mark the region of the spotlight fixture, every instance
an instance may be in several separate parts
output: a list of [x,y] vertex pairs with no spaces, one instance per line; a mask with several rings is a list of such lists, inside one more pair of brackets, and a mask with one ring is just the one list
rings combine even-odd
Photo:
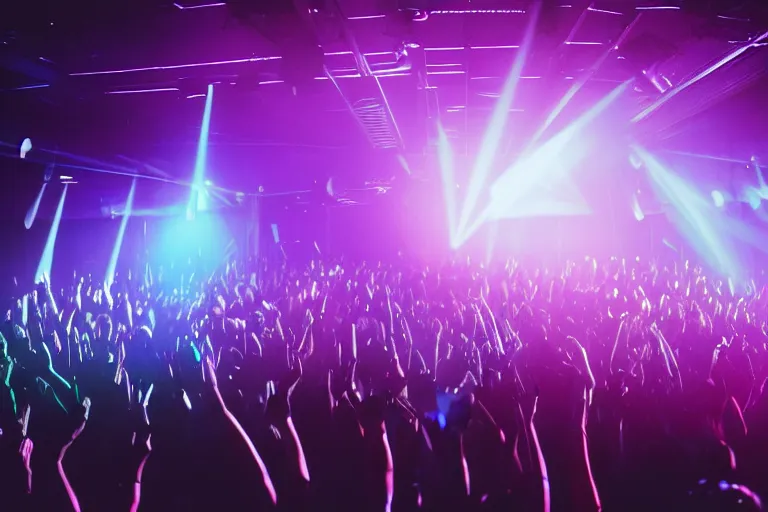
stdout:
[[44,174],[44,182],[46,183],[50,182],[53,176],[54,170],[54,164],[48,164],[46,167]]
[[24,159],[28,153],[32,150],[32,143],[30,138],[25,138],[22,143],[20,147],[20,158]]

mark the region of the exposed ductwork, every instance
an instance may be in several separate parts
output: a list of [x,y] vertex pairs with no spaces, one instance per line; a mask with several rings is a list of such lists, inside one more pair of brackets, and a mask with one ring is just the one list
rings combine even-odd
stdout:
[[362,97],[350,100],[345,94],[349,94],[336,84],[339,91],[345,97],[345,101],[352,107],[352,112],[357,118],[375,148],[403,148],[403,142],[396,121],[380,83],[376,75],[408,71],[413,67],[408,59],[407,49],[404,45],[398,56],[397,62],[391,68],[383,66],[372,69],[354,37],[346,26],[346,18],[337,0],[328,0],[328,6],[336,13],[340,23],[342,33],[353,54],[359,74],[363,77]]
[[353,105],[353,111],[363,125],[370,140],[376,149],[387,149],[398,148],[400,144],[390,123],[390,119],[387,113],[387,109],[375,98],[365,98],[357,101]]

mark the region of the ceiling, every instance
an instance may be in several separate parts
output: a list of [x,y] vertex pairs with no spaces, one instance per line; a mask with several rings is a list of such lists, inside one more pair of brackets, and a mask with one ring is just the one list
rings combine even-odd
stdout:
[[[352,189],[368,179],[385,179],[401,171],[429,174],[435,146],[437,121],[443,125],[457,156],[475,154],[505,80],[520,51],[537,5],[531,1],[481,0],[237,0],[228,2],[135,0],[57,2],[30,0],[0,7],[0,143],[0,154],[13,155],[24,136],[34,140],[33,161],[90,169],[66,168],[82,185],[91,182],[102,197],[124,194],[128,182],[93,176],[96,169],[153,176],[153,183],[164,180],[187,182],[191,179],[207,84],[215,83],[207,176],[225,191],[280,192],[309,189],[333,176]],[[637,137],[677,149],[701,153],[702,126],[722,127],[707,112],[734,117],[726,137],[713,137],[717,151],[737,153],[740,159],[758,151],[762,123],[753,106],[764,83],[766,48],[758,43],[733,62],[689,87],[687,81],[768,29],[760,1],[729,2],[692,0],[605,1],[545,0],[508,117],[501,154],[518,151],[562,96],[577,83],[585,82],[555,127],[563,125],[625,81],[636,78],[634,90],[622,105],[622,115],[630,118],[662,97],[640,73],[645,70],[668,81],[670,101],[632,130]],[[408,57],[398,59],[395,50],[409,42]]]

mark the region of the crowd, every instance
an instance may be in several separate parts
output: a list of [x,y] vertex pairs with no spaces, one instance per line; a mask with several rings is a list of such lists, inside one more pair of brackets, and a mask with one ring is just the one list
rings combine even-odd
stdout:
[[466,262],[427,267],[400,261],[393,265],[324,261],[302,266],[263,262],[229,266],[212,276],[179,267],[120,276],[108,288],[82,276],[60,289],[46,280],[11,304],[3,323],[0,352],[0,510],[83,511],[326,511],[330,512],[491,511],[761,511],[758,495],[768,493],[768,336],[768,289],[753,284],[739,290],[693,266],[620,259],[598,262],[589,258],[552,270],[512,261],[486,268]]

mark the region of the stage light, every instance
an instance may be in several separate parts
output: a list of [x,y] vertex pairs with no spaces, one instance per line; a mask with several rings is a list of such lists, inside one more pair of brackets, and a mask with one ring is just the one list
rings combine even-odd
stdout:
[[714,205],[718,208],[724,207],[723,206],[725,202],[725,198],[722,192],[718,190],[713,190],[711,193]]
[[22,143],[20,147],[20,158],[24,159],[28,153],[32,150],[32,144],[31,139],[27,138],[25,138]]
[[59,177],[61,181],[63,181],[72,180],[73,178],[74,177],[63,175],[62,175]]

